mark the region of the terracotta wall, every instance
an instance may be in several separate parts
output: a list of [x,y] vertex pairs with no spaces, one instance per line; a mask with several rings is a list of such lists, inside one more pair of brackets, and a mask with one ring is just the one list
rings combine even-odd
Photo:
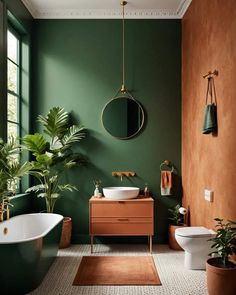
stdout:
[[[215,223],[212,219],[219,217],[236,220],[236,0],[193,0],[182,21],[182,158],[183,196],[183,205],[190,208],[190,219],[191,225],[202,225],[208,227],[213,227]],[[219,76],[215,78],[215,83],[217,98],[218,132],[217,136],[209,135],[203,135],[201,131],[203,119],[207,81],[201,77],[210,70],[219,70]],[[214,202],[210,203],[204,200],[204,187],[214,190]]]

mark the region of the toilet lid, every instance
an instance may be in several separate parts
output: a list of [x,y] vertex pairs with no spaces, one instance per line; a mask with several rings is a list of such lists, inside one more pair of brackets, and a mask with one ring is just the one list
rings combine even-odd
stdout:
[[212,232],[206,228],[204,227],[182,227],[184,228],[180,228],[176,229],[175,234],[180,236],[192,238],[205,237],[212,236]]

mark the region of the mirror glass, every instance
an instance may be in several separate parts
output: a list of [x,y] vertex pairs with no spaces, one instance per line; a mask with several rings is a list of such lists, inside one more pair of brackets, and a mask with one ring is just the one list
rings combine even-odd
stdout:
[[107,103],[104,108],[102,114],[102,120],[104,128],[113,136],[120,139],[127,139],[134,136],[140,131],[143,126],[144,122],[144,112],[141,106],[135,99],[129,97],[122,96],[116,97]]

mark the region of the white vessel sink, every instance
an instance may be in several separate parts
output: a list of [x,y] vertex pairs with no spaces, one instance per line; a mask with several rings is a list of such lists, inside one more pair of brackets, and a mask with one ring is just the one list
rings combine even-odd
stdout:
[[139,188],[135,187],[106,187],[104,188],[103,189],[103,193],[106,198],[111,199],[120,200],[131,199],[136,198],[139,194]]

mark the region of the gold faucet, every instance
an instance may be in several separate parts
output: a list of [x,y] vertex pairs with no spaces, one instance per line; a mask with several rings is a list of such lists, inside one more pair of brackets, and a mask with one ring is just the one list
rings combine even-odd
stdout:
[[123,176],[128,177],[132,177],[136,175],[137,174],[133,171],[123,172],[114,171],[116,172],[112,172],[112,176],[117,177],[117,176],[121,178],[121,183],[123,179]]

